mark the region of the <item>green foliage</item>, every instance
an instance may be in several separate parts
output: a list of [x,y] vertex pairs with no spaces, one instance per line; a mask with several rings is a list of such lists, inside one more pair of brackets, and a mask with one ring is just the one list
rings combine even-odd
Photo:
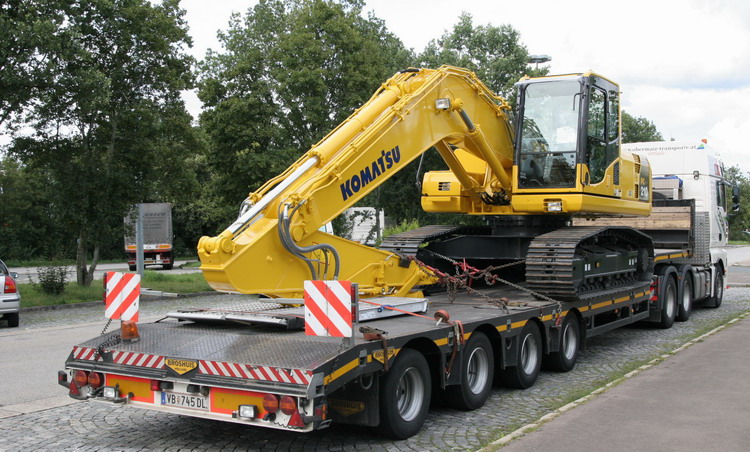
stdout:
[[85,0],[78,2],[66,2],[59,12],[64,16],[51,37],[64,37],[64,45],[51,49],[48,58],[56,62],[50,69],[50,83],[35,95],[35,101],[28,110],[34,134],[15,138],[10,151],[29,170],[42,177],[45,183],[46,204],[50,206],[49,214],[76,245],[78,284],[90,284],[101,248],[118,249],[122,242],[122,217],[133,203],[183,196],[198,186],[186,155],[194,154],[200,143],[190,124],[190,117],[185,110],[178,93],[192,86],[191,58],[184,53],[184,47],[191,44],[178,0],[166,0],[156,6],[145,0]]
[[625,143],[663,141],[664,139],[661,133],[658,132],[654,123],[643,117],[635,117],[622,110],[622,142]]
[[54,56],[64,44],[64,37],[59,32],[65,20],[64,6],[67,2],[52,0],[41,2],[33,2],[25,0],[7,0],[0,3],[0,41],[4,43],[0,47],[0,126],[6,127],[13,126],[26,107],[44,90],[48,88],[52,82],[52,76],[58,61]]
[[728,218],[729,222],[729,240],[745,241],[750,239],[749,235],[742,231],[750,230],[750,178],[748,173],[742,171],[739,166],[735,165],[725,170],[725,178],[735,186],[739,187],[740,193],[740,209],[736,212],[732,212],[732,192],[729,188],[727,195],[729,214]]
[[408,220],[404,218],[401,222],[391,227],[385,228],[384,233],[384,237],[416,229],[420,227],[419,220],[415,219]]
[[49,266],[47,267],[41,267],[37,268],[39,281],[36,283],[32,283],[34,289],[45,294],[56,295],[63,293],[67,284],[67,268],[63,266]]
[[239,203],[249,192],[285,169],[302,153],[319,140],[369,98],[378,86],[395,72],[410,65],[412,57],[397,37],[388,32],[382,20],[372,17],[362,18],[362,2],[313,0],[291,1],[269,0],[260,2],[243,16],[233,16],[228,29],[218,34],[224,48],[221,52],[209,52],[200,68],[199,95],[205,108],[199,121],[208,138],[209,150],[205,157],[211,183],[198,207],[221,213],[219,217],[228,219],[236,215]]
[[513,92],[513,86],[523,75],[538,76],[547,74],[548,68],[544,67],[538,70],[528,66],[529,54],[526,48],[520,41],[520,33],[510,25],[474,25],[471,14],[463,12],[451,31],[446,32],[440,39],[430,41],[423,53],[418,57],[421,66],[434,68],[446,64],[467,68],[475,72],[482,81],[496,93],[509,98]]

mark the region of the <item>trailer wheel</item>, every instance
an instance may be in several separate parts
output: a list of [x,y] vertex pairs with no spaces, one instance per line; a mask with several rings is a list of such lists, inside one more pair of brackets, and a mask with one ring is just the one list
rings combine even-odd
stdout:
[[461,365],[462,381],[460,385],[448,386],[445,393],[447,401],[452,407],[463,410],[473,410],[482,407],[490,395],[494,374],[494,358],[492,346],[486,335],[478,331],[473,332],[463,351],[463,357]]
[[710,307],[717,308],[722,304],[724,288],[724,278],[722,269],[719,267],[717,267],[716,272],[716,277],[714,283],[714,296],[709,298],[706,305]]
[[136,271],[136,265],[129,265],[129,271]]
[[682,296],[681,296],[676,320],[682,322],[687,321],[691,314],[693,302],[693,297],[692,282],[689,276],[685,275],[682,279]]
[[660,293],[662,301],[661,312],[661,318],[659,323],[659,327],[665,329],[671,328],[674,322],[678,309],[676,284],[674,278],[670,277],[666,277],[666,282]]
[[401,350],[390,370],[381,376],[380,407],[380,427],[386,436],[397,439],[406,439],[417,433],[421,428],[425,420],[430,403],[431,389],[431,381],[428,364],[424,356],[418,351],[406,348]]
[[519,344],[517,348],[517,365],[507,368],[502,371],[502,379],[505,384],[513,388],[524,389],[531,387],[535,382],[539,374],[542,361],[542,340],[540,331],[536,323],[529,321],[522,330],[518,338]]
[[578,319],[575,313],[571,312],[566,315],[562,325],[559,351],[550,353],[545,357],[544,362],[545,366],[551,370],[562,372],[568,372],[574,368],[580,348],[580,329]]

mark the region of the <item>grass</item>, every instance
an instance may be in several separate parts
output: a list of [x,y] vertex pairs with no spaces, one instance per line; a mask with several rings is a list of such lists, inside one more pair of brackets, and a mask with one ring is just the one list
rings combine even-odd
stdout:
[[730,245],[750,245],[750,241],[742,240],[729,240],[728,243]]
[[[78,286],[75,282],[67,284],[63,293],[56,295],[50,295],[37,290],[30,284],[18,283],[18,289],[21,294],[21,307],[42,306],[49,306],[103,300],[104,289],[102,280],[94,280],[89,287]],[[203,277],[202,273],[196,273],[173,275],[146,270],[141,285],[143,287],[158,291],[178,293],[182,294],[208,291],[212,290]]]

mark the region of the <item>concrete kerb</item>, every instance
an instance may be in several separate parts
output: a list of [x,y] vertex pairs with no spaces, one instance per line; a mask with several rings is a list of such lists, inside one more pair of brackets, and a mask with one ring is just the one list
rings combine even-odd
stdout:
[[[159,301],[163,301],[175,298],[185,298],[212,295],[224,295],[220,292],[201,292],[182,294],[172,293],[166,292],[150,291],[146,293],[142,291],[141,296],[141,300],[150,302]],[[103,300],[98,300],[94,301],[56,305],[24,307],[20,309],[21,312],[54,310],[67,309],[71,309],[102,305],[104,304]]]
[[746,312],[707,332],[687,342],[679,347],[652,360],[648,363],[596,389],[587,395],[563,406],[541,417],[536,421],[519,428],[512,432],[490,443],[480,450],[489,452],[498,449],[523,436],[527,433],[556,418],[565,412],[570,410],[585,403],[604,392],[628,379],[633,377],[641,372],[658,364],[668,358],[678,353],[735,323],[749,316],[750,312]]

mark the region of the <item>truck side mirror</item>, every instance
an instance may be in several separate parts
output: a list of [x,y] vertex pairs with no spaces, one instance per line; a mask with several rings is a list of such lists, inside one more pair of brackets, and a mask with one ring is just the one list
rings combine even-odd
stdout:
[[739,211],[740,207],[740,190],[739,186],[733,186],[732,189],[732,211],[735,212]]

